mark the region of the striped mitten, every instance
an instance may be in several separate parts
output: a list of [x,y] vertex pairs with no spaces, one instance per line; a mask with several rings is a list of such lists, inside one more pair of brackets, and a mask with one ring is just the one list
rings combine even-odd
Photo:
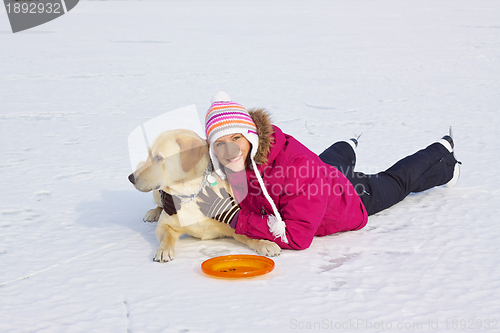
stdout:
[[236,202],[232,196],[223,188],[220,189],[220,193],[222,197],[216,194],[212,188],[208,187],[207,190],[207,195],[200,193],[199,198],[203,201],[197,203],[200,209],[205,216],[212,218],[220,222],[225,223],[230,225],[233,219],[241,209]]
[[162,206],[164,211],[170,216],[176,214],[179,209],[181,208],[180,204],[180,200],[174,197],[168,193],[163,191],[164,190],[160,190],[161,200]]

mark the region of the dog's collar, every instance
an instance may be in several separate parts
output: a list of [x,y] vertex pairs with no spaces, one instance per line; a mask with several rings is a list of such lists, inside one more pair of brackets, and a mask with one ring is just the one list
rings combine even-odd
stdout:
[[174,196],[179,199],[182,203],[188,203],[192,201],[200,194],[203,189],[207,184],[208,183],[212,183],[209,181],[209,177],[214,177],[212,174],[212,164],[210,161],[207,167],[207,168],[204,172],[202,183],[196,193],[189,195],[182,195],[172,194],[172,196]]

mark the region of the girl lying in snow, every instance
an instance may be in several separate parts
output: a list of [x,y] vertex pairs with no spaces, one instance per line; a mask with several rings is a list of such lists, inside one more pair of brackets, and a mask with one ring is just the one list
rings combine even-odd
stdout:
[[[227,179],[233,191],[235,199],[225,192],[219,194],[209,189],[208,195],[200,194],[202,201],[199,205],[204,214],[234,228],[236,233],[257,239],[267,239],[275,242],[283,249],[307,249],[315,236],[323,236],[345,231],[362,229],[366,224],[368,216],[390,207],[405,198],[409,193],[423,191],[439,185],[454,186],[459,174],[459,165],[453,153],[453,141],[450,134],[410,156],[404,158],[385,171],[370,175],[354,171],[357,143],[356,139],[334,143],[318,156],[292,137],[271,124],[270,116],[264,109],[248,110],[232,101],[227,94],[221,92],[215,95],[206,116],[206,135],[213,167],[222,179]],[[170,196],[165,199],[164,206],[175,207]]]

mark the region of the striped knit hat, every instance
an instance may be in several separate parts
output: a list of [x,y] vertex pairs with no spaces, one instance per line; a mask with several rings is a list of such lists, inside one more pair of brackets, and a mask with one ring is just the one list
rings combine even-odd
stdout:
[[222,171],[214,150],[214,142],[221,137],[230,134],[240,133],[250,142],[252,146],[250,154],[252,161],[258,149],[259,140],[256,126],[246,109],[242,106],[231,101],[230,97],[224,92],[219,92],[213,97],[211,106],[207,112],[205,120],[205,129],[206,135],[210,148],[210,156],[213,163],[214,169],[222,179],[227,178]]

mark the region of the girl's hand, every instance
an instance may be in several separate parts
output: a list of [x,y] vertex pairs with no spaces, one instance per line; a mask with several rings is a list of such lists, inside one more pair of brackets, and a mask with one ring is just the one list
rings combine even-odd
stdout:
[[200,192],[199,197],[203,202],[197,202],[198,205],[203,214],[208,217],[216,220],[223,223],[230,224],[233,219],[240,210],[240,208],[234,199],[224,188],[221,188],[220,191],[221,196],[217,195],[212,188],[208,187],[207,192],[208,196]]
[[165,212],[170,216],[176,214],[178,210],[180,210],[181,206],[180,205],[180,200],[174,197],[168,193],[163,191],[164,190],[160,190],[161,200],[162,205]]

